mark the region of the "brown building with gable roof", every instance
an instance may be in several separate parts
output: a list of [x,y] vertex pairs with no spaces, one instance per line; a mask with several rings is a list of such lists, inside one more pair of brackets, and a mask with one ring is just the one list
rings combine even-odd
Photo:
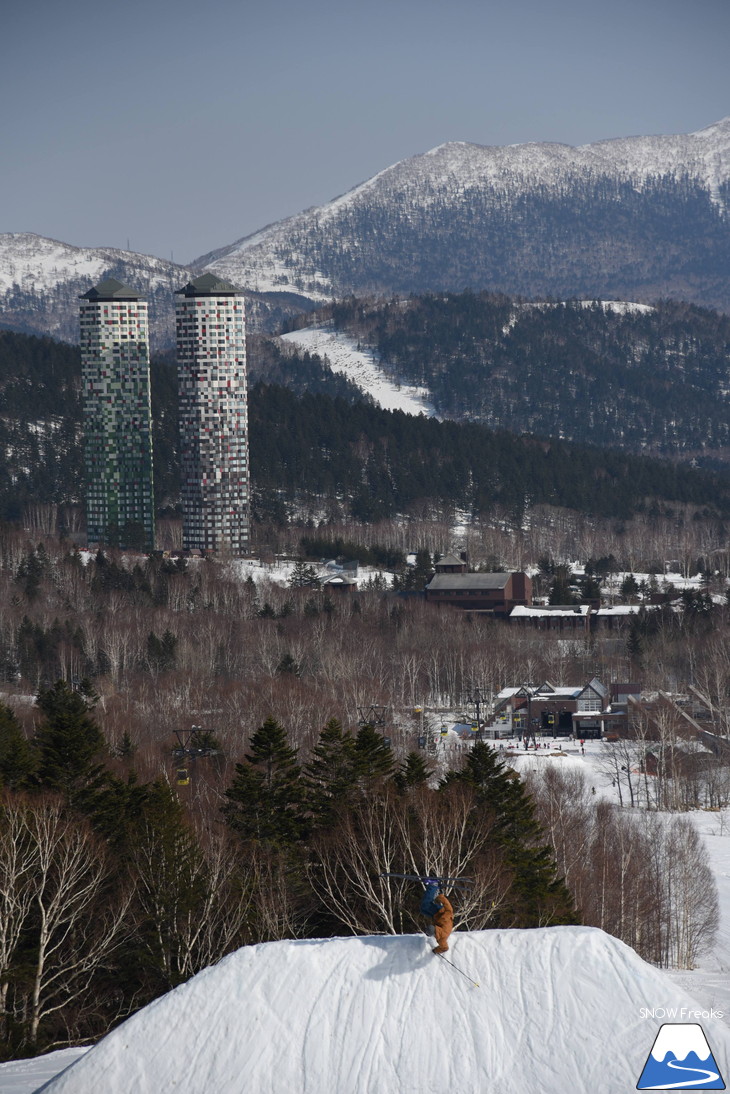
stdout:
[[508,573],[437,573],[425,589],[426,600],[439,606],[446,605],[471,611],[488,612],[501,617],[507,617],[515,606],[532,604],[532,581],[525,572]]

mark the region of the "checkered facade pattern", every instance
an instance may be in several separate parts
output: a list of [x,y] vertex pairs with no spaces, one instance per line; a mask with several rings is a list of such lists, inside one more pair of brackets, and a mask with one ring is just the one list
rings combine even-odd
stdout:
[[244,304],[241,294],[233,287],[209,274],[192,281],[177,293],[179,299],[176,306],[183,548],[189,550],[224,552],[235,556],[247,553],[250,544],[247,388]]
[[108,280],[80,298],[80,339],[82,366],[87,535],[89,545],[107,545],[150,550],[154,547],[154,510],[147,303],[116,281]]

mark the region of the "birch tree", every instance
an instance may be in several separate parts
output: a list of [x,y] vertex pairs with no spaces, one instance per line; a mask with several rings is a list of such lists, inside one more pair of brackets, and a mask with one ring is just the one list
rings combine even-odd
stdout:
[[60,798],[46,797],[18,805],[11,832],[24,855],[24,865],[16,874],[20,904],[16,898],[16,917],[24,916],[22,927],[32,945],[32,956],[23,979],[21,1016],[26,1020],[30,1043],[38,1043],[42,1024],[61,1012],[84,1006],[90,1001],[89,990],[95,975],[110,962],[128,935],[131,892],[114,884],[115,873],[103,849],[85,824],[68,816]]

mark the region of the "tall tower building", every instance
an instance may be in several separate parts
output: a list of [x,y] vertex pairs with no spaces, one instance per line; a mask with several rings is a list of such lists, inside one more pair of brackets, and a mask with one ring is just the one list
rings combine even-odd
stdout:
[[236,556],[247,553],[249,546],[249,483],[247,394],[244,306],[241,291],[208,272],[187,284],[175,294],[180,298],[176,305],[180,437],[184,549],[226,551]]
[[154,545],[154,512],[147,303],[134,290],[109,277],[80,297],[80,327],[84,420],[87,535],[89,544],[101,544],[150,550]]

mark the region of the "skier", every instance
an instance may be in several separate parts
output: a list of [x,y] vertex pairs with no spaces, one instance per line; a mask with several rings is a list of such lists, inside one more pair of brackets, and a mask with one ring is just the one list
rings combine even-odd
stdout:
[[436,954],[442,954],[449,950],[448,939],[453,929],[453,907],[447,897],[441,892],[437,882],[428,882],[422,900],[420,908],[421,913],[431,917],[435,928],[435,939],[437,943],[432,952]]

